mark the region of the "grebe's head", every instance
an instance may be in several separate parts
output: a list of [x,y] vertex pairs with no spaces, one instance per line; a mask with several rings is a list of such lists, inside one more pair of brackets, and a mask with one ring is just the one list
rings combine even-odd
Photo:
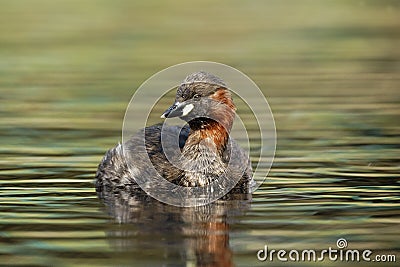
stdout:
[[223,80],[209,73],[202,71],[189,74],[178,88],[174,104],[170,107],[162,114],[161,118],[166,118],[179,117],[188,122],[191,127],[192,128],[196,126],[201,127],[213,121],[223,124],[229,131],[234,118],[236,108],[233,102],[231,94]]

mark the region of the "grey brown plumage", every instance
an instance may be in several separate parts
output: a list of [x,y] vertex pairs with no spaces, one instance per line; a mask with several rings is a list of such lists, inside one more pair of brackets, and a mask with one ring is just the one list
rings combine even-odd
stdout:
[[[151,174],[147,166],[143,166],[147,157],[158,174],[170,182],[183,186],[202,186],[207,185],[223,176],[234,179],[239,178],[238,186],[248,188],[253,182],[250,161],[247,154],[229,135],[235,115],[236,108],[232,99],[231,94],[226,85],[221,79],[211,74],[201,71],[187,76],[178,88],[174,104],[164,112],[163,117],[167,118],[174,117],[179,117],[188,123],[184,128],[159,124],[147,127],[132,137],[124,144],[119,144],[107,152],[100,163],[96,175],[96,188],[100,191],[104,188],[111,190],[119,190],[136,184],[136,180]],[[169,161],[166,156],[166,148],[161,145],[161,133],[173,137],[179,136],[179,149],[182,154],[178,157],[182,168],[176,166]],[[138,151],[140,146],[144,147],[143,152]]]

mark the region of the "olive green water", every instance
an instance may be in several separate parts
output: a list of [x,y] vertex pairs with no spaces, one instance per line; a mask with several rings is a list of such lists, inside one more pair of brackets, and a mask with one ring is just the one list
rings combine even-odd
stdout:
[[[276,260],[272,262],[258,262],[256,253],[266,245],[272,249],[317,249],[336,248],[336,239],[345,238],[350,249],[371,249],[376,254],[394,254],[400,260],[399,202],[400,150],[400,6],[398,1],[247,1],[158,2],[154,1],[0,1],[0,266],[262,266],[289,265]],[[204,209],[181,209],[165,206],[145,197],[132,199],[130,205],[105,206],[98,198],[93,187],[93,180],[97,165],[106,150],[120,140],[124,111],[135,89],[148,77],[170,65],[193,60],[218,61],[240,69],[256,82],[267,97],[275,117],[278,138],[275,162],[266,181],[252,196],[220,203]],[[362,266],[395,266],[395,263],[325,261],[321,262],[298,262],[299,265]]]

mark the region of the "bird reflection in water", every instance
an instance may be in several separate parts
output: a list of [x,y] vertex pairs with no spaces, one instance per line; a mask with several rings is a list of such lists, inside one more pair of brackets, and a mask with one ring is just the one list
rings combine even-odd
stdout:
[[164,266],[187,266],[188,262],[195,266],[234,266],[231,250],[229,244],[230,224],[237,223],[238,217],[242,215],[250,208],[251,198],[250,193],[233,190],[222,198],[205,206],[185,207],[177,207],[160,202],[149,196],[138,187],[128,191],[112,192],[102,191],[98,192],[98,196],[105,204],[107,211],[119,224],[114,225],[107,233],[109,242],[115,251],[128,254],[133,262],[141,259],[142,266],[147,266],[151,261],[151,265]]

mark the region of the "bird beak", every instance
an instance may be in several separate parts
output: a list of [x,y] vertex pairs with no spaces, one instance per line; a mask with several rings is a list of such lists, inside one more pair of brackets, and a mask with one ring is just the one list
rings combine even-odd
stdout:
[[175,102],[172,106],[167,109],[161,116],[161,118],[183,117],[187,116],[192,110],[194,107],[195,106],[191,103],[185,103]]
[[176,117],[175,115],[174,117],[174,113],[176,113],[176,111],[174,112],[180,104],[179,102],[176,102],[165,111],[164,112],[161,116],[161,118],[166,119],[164,118]]

